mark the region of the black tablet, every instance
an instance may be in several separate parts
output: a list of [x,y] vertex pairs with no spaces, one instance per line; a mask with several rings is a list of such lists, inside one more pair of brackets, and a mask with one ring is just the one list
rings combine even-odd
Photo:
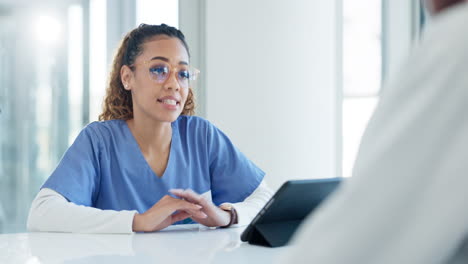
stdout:
[[293,180],[285,182],[280,188],[266,204],[240,236],[242,241],[247,241],[252,244],[274,247],[282,246],[286,244],[294,233],[299,225],[305,217],[319,205],[329,194],[333,192],[342,180],[342,178],[327,178],[327,179]]

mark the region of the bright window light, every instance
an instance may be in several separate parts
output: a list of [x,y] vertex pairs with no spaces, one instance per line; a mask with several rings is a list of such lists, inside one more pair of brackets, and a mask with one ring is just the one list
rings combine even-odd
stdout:
[[106,38],[107,32],[106,20],[107,22],[106,1],[104,0],[90,0],[90,24],[93,25],[90,29],[90,43],[89,50],[90,54],[89,61],[90,90],[89,105],[90,109],[89,118],[90,122],[97,120],[102,108],[101,108],[105,93],[107,73],[107,42]]
[[343,122],[342,126],[343,132],[343,165],[342,163],[343,176],[348,177],[352,175],[352,171],[359,148],[362,136],[373,113],[378,102],[378,97],[352,97],[344,99],[343,103]]
[[343,1],[343,18],[344,22],[343,29],[343,50],[344,96],[376,96],[380,88],[381,76],[382,69],[381,64],[381,1],[377,0],[363,0],[359,1]]
[[138,25],[142,23],[151,24],[159,24],[164,23],[171,26],[178,27],[178,0],[137,0],[136,5],[136,24]]
[[342,167],[342,175],[346,177],[351,176],[353,167],[358,151],[361,139],[368,122],[378,102],[378,95],[381,84],[382,59],[381,52],[381,19],[382,7],[381,0],[363,0],[359,1],[343,1],[343,91],[342,120],[342,145],[343,149],[342,156],[343,160]]
[[46,15],[42,15],[37,18],[36,24],[35,22],[36,36],[38,40],[38,41],[46,45],[51,45],[57,42],[59,39],[61,31],[61,25],[59,21],[59,20],[52,16]]
[[68,8],[68,93],[70,129],[69,138],[69,144],[71,145],[81,129],[82,123],[83,85],[83,11],[81,5],[73,5]]

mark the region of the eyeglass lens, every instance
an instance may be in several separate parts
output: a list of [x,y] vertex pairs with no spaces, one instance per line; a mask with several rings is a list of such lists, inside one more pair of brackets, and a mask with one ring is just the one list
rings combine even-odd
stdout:
[[159,83],[163,83],[168,79],[174,69],[176,72],[176,76],[178,81],[181,86],[186,87],[189,85],[189,80],[194,80],[195,74],[189,67],[173,68],[169,65],[161,62],[150,66],[149,71],[151,78],[155,81]]

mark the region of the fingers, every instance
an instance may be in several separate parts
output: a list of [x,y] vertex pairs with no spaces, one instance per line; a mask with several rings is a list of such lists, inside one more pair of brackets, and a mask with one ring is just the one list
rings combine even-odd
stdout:
[[201,205],[193,203],[189,201],[180,199],[173,198],[171,196],[171,200],[173,199],[174,203],[173,210],[178,211],[184,211],[195,217],[200,218],[205,218],[208,216],[200,209],[204,208]]
[[190,213],[184,211],[180,211],[172,215],[171,224],[174,224],[176,222],[181,221],[192,216]]
[[194,217],[204,219],[202,218],[207,218],[207,215],[203,212],[199,210],[196,211],[192,210],[185,210],[185,212],[186,212]]
[[182,209],[183,210],[195,211],[199,211],[204,207],[198,204],[192,203],[192,202],[187,200],[177,199],[176,209],[178,210]]
[[179,208],[176,210],[183,210],[192,215],[199,218],[205,218],[208,216],[203,212],[200,210],[204,207],[199,206],[201,205],[191,203],[186,201],[180,200],[181,201],[180,203],[184,205],[176,207]]
[[202,205],[204,207],[206,207],[210,205],[210,203],[202,196],[194,192],[193,190],[189,189],[184,190],[180,189],[172,189],[168,191],[175,195],[188,201],[194,203]]

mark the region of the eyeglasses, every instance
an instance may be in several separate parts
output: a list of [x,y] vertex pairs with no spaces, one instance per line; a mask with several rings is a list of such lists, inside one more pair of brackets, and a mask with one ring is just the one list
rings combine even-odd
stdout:
[[173,67],[169,64],[163,61],[157,60],[149,60],[151,61],[146,61],[138,64],[134,64],[130,65],[131,68],[140,64],[148,64],[149,66],[148,70],[150,79],[160,84],[166,82],[169,77],[175,72],[179,85],[183,88],[188,88],[192,82],[196,81],[198,76],[200,72],[199,70],[193,67],[186,65],[180,65],[176,67]]

